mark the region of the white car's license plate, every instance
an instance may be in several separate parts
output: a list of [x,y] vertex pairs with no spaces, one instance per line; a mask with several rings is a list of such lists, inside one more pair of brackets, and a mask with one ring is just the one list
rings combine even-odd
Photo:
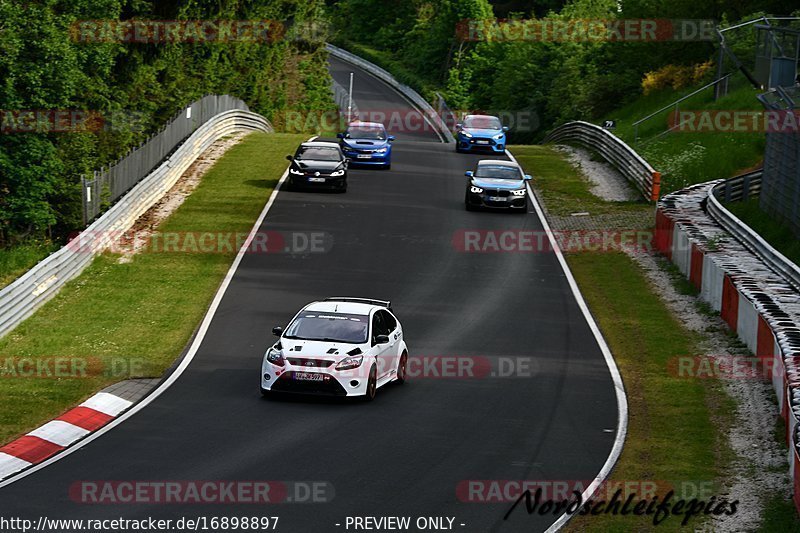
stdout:
[[490,201],[499,202],[503,202],[507,201],[507,198],[503,197],[493,196],[489,196],[488,199]]
[[298,372],[294,372],[293,376],[295,380],[312,381],[323,381],[323,375],[318,373]]
[[476,144],[486,145],[489,144],[489,141],[487,140],[478,140],[477,139]]
[[358,160],[359,159],[371,159],[372,157],[372,155],[368,154],[361,154],[357,155]]
[[308,180],[310,182],[325,182],[326,180],[326,178],[322,177],[309,177]]

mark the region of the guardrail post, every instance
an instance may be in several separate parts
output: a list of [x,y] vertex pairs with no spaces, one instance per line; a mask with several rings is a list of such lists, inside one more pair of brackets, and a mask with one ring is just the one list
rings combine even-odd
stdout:
[[651,201],[658,201],[660,196],[661,176],[661,172],[655,170],[652,175]]
[[749,198],[750,194],[749,190],[750,188],[750,176],[746,175],[743,179],[741,199],[743,201]]

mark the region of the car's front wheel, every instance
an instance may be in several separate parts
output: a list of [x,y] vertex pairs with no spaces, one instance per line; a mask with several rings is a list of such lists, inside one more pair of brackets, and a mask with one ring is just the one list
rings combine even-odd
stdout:
[[365,397],[364,396],[365,401],[372,401],[375,399],[377,388],[377,371],[375,366],[373,366],[370,371],[367,386]]
[[397,373],[397,383],[402,385],[406,382],[407,376],[407,364],[408,354],[404,351],[402,355],[398,364]]

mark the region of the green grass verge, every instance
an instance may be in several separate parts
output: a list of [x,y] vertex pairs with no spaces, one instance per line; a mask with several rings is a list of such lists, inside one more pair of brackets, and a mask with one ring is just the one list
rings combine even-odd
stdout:
[[[611,476],[610,481],[625,482],[649,481],[680,488],[680,483],[703,483],[712,486],[719,481],[730,458],[725,432],[730,422],[715,413],[732,411],[731,401],[717,382],[679,378],[668,369],[677,357],[698,353],[698,336],[686,329],[664,304],[639,267],[627,255],[617,252],[587,252],[566,255],[567,260],[579,286],[608,343],[622,374],[629,405],[628,434],[622,455]],[[594,214],[625,214],[643,209],[652,212],[652,205],[621,202],[606,202],[592,195],[587,180],[567,162],[562,154],[547,146],[513,146],[509,148],[526,169],[534,174],[533,186],[551,214],[564,214],[586,210]],[[652,516],[616,516],[610,514],[590,517],[575,517],[567,528],[573,531],[636,531],[653,529]],[[681,529],[681,518],[671,517],[658,526],[658,530],[671,531]],[[689,527],[702,525],[703,518],[694,518],[689,523]]]
[[[667,369],[677,357],[696,353],[696,338],[667,309],[640,270],[629,257],[621,253],[583,253],[568,255],[568,262],[584,296],[604,335],[619,367],[625,384],[630,409],[628,433],[623,452],[610,479],[618,481],[654,481],[680,487],[682,483],[706,483],[711,487],[723,471],[718,450],[724,446],[725,436],[710,417],[709,406],[713,396],[721,396],[702,381],[676,377]],[[652,517],[602,515],[595,517],[577,517],[571,526],[574,530],[605,531],[626,531],[648,529],[653,526]],[[671,517],[663,522],[657,529],[667,531],[680,530],[681,517]],[[693,518],[689,524],[696,526],[702,522],[702,518]]]
[[760,209],[758,198],[752,198],[745,201],[728,203],[725,207],[762,237],[776,249],[797,265],[800,265],[800,241],[789,228]]
[[[41,424],[81,401],[104,386],[129,377],[158,377],[175,361],[202,318],[235,255],[234,250],[224,253],[199,253],[151,252],[137,254],[130,263],[118,263],[119,256],[107,253],[97,258],[86,271],[31,317],[0,341],[0,442],[4,442]],[[158,229],[164,232],[249,232],[286,166],[285,155],[292,152],[306,135],[268,134],[255,133],[231,149],[204,177],[196,190]],[[18,358],[44,361],[56,357],[73,358],[80,364],[86,363],[87,371],[79,370],[74,377],[16,377],[11,373]]]
[[643,202],[606,202],[590,193],[588,180],[566,160],[563,155],[551,146],[535,145],[516,145],[508,147],[525,170],[533,175],[532,185],[543,198],[550,215],[563,216],[578,212],[588,212],[593,215],[626,212],[644,212],[653,210],[653,206]]
[[51,253],[57,249],[57,246],[51,243],[31,243],[27,244],[21,244],[5,249],[0,249],[0,288],[9,284]]

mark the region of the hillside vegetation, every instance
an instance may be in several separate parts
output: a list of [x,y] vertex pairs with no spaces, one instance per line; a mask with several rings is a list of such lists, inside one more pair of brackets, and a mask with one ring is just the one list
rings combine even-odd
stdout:
[[[218,2],[209,0],[158,2],[151,0],[49,0],[19,3],[2,0],[0,4],[0,110],[4,110],[0,143],[0,248],[25,243],[59,240],[81,226],[80,178],[119,157],[160,127],[181,108],[205,94],[229,94],[244,99],[253,110],[271,118],[281,109],[328,110],[332,105],[324,47],[325,35],[310,31],[322,26],[324,0],[274,0]],[[80,30],[87,21],[112,27],[118,22],[131,20],[274,21],[265,37],[253,32],[253,38],[156,40],[150,41],[116,37],[113,33]],[[26,111],[78,111],[95,113],[105,121],[100,131],[82,131],[78,128],[55,132],[48,128],[20,133],[16,118]]]

